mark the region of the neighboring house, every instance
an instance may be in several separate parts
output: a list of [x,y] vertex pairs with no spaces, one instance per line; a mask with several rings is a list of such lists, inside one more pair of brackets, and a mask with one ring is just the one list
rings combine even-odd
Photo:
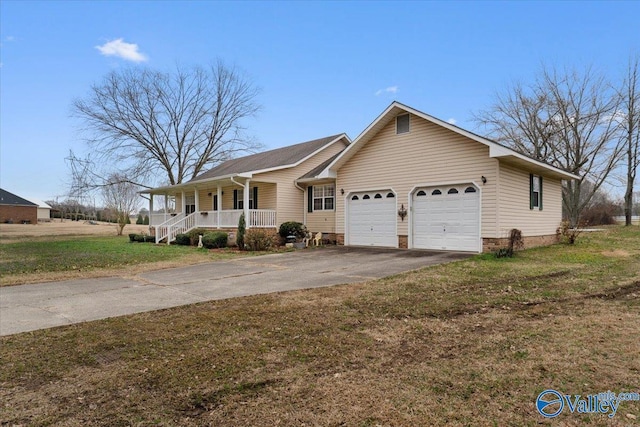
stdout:
[[10,223],[19,224],[24,223],[37,224],[38,205],[3,189],[0,189],[0,223]]
[[30,201],[37,205],[37,220],[42,222],[46,222],[50,221],[51,217],[51,209],[53,208],[46,203],[38,199],[31,198]]
[[[527,247],[554,242],[562,213],[561,180],[579,179],[574,175],[523,155],[501,145],[395,101],[351,143],[345,134],[305,143],[323,145],[317,141],[329,141],[323,150],[306,150],[304,161],[273,163],[276,153],[296,152],[304,143],[226,162],[186,184],[150,190],[151,195],[175,195],[180,214],[157,228],[156,236],[162,240],[169,232],[164,229],[180,226],[180,231],[199,226],[218,226],[208,218],[220,219],[213,194],[223,198],[222,208],[247,209],[248,227],[277,227],[280,223],[293,220],[303,222],[311,232],[322,232],[340,244],[353,245],[481,252],[505,245],[510,229],[521,229]],[[203,205],[210,211],[203,222],[200,212]],[[232,221],[222,221],[220,227],[235,227]],[[249,198],[249,206],[236,204]],[[268,209],[267,214],[260,211],[258,207]],[[250,204],[259,199],[256,207]]]

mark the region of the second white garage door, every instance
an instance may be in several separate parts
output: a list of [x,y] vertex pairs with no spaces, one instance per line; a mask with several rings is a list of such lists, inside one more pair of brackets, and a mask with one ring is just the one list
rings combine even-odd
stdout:
[[379,246],[388,247],[397,247],[396,214],[396,199],[394,193],[386,190],[384,191],[376,191],[356,193],[349,196],[348,201],[348,218],[347,222],[348,232],[347,245]]
[[417,190],[413,196],[412,235],[414,248],[466,251],[479,251],[480,234],[480,201],[478,188],[471,184],[431,187]]

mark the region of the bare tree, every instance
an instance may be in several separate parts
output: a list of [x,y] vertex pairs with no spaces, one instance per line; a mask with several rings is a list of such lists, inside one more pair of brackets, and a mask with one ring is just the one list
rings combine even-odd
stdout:
[[113,212],[116,217],[117,223],[117,235],[122,235],[123,230],[128,222],[129,215],[138,209],[141,200],[138,193],[139,187],[138,187],[117,174],[114,174],[109,177],[108,181],[111,185],[105,185],[102,189],[102,195],[105,203],[105,207]]
[[[603,76],[596,73],[590,68],[581,73],[575,70],[564,70],[560,72],[556,69],[544,67],[535,81],[529,85],[516,84],[496,96],[496,101],[488,110],[482,111],[475,116],[476,122],[485,128],[494,139],[536,159],[541,160],[580,176],[580,180],[565,182],[563,186],[563,203],[571,223],[574,227],[579,223],[580,213],[589,203],[593,196],[607,179],[620,158],[620,145],[615,137],[616,125],[615,116],[616,100]],[[592,185],[582,186],[587,179]]]
[[626,161],[626,188],[624,198],[624,203],[625,225],[629,226],[632,224],[634,185],[636,178],[637,170],[640,165],[640,94],[639,57],[635,56],[629,60],[627,71],[621,87],[618,93],[620,100],[620,105],[618,114],[619,122],[620,141],[623,147],[623,155]]
[[226,67],[221,61],[208,68],[196,67],[185,69],[178,67],[174,73],[167,73],[141,68],[133,68],[109,73],[102,82],[93,86],[87,98],[74,100],[73,113],[82,120],[90,136],[87,140],[90,147],[102,159],[116,163],[121,174],[132,180],[141,180],[149,176],[149,172],[161,170],[164,176],[160,180],[165,183],[178,184],[194,177],[210,166],[233,157],[236,152],[255,149],[259,147],[244,135],[243,120],[256,114],[259,108],[255,101],[258,91],[237,69]]

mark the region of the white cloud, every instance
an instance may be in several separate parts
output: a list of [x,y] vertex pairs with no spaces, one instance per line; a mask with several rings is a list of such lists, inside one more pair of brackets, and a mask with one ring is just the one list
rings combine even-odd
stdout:
[[7,36],[6,38],[5,36],[5,41],[10,42],[15,41],[15,37],[13,36]]
[[449,124],[456,125],[457,121],[455,118],[449,118],[447,121]]
[[398,89],[398,86],[391,86],[384,89],[379,89],[381,90],[376,91],[375,95],[378,96],[384,93],[390,93],[394,94],[397,93]]
[[102,55],[107,56],[115,56],[127,60],[135,62],[142,62],[148,60],[147,56],[139,52],[138,44],[124,42],[122,37],[115,40],[109,41],[100,46],[95,46],[95,48],[99,50]]

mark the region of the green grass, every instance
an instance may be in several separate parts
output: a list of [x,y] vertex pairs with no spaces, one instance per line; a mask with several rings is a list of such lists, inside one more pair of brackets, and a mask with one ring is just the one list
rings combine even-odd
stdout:
[[101,237],[79,238],[49,241],[21,242],[0,245],[0,274],[19,274],[39,272],[46,272],[88,270],[99,268],[108,268],[173,259],[194,251],[193,248],[177,246],[157,245],[146,243],[130,243],[126,236]]
[[17,284],[38,281],[61,280],[71,277],[79,277],[84,273],[100,274],[101,271],[111,274],[118,271],[124,272],[128,269],[145,265],[167,267],[177,263],[189,264],[233,257],[250,255],[254,253],[239,253],[231,249],[214,251],[187,246],[171,245],[157,245],[150,243],[132,243],[127,236],[82,236],[84,237],[26,238],[20,242],[0,244],[0,284]]
[[524,251],[512,259],[496,259],[487,255],[365,283],[212,302],[0,338],[0,417],[7,425],[157,425],[294,426],[303,425],[452,425],[457,426],[498,425],[630,426],[640,418],[640,402],[623,402],[616,417],[564,413],[555,420],[545,420],[535,410],[535,398],[542,390],[552,387],[568,394],[638,391],[640,361],[640,232],[619,227],[583,236],[574,247],[561,245]]

